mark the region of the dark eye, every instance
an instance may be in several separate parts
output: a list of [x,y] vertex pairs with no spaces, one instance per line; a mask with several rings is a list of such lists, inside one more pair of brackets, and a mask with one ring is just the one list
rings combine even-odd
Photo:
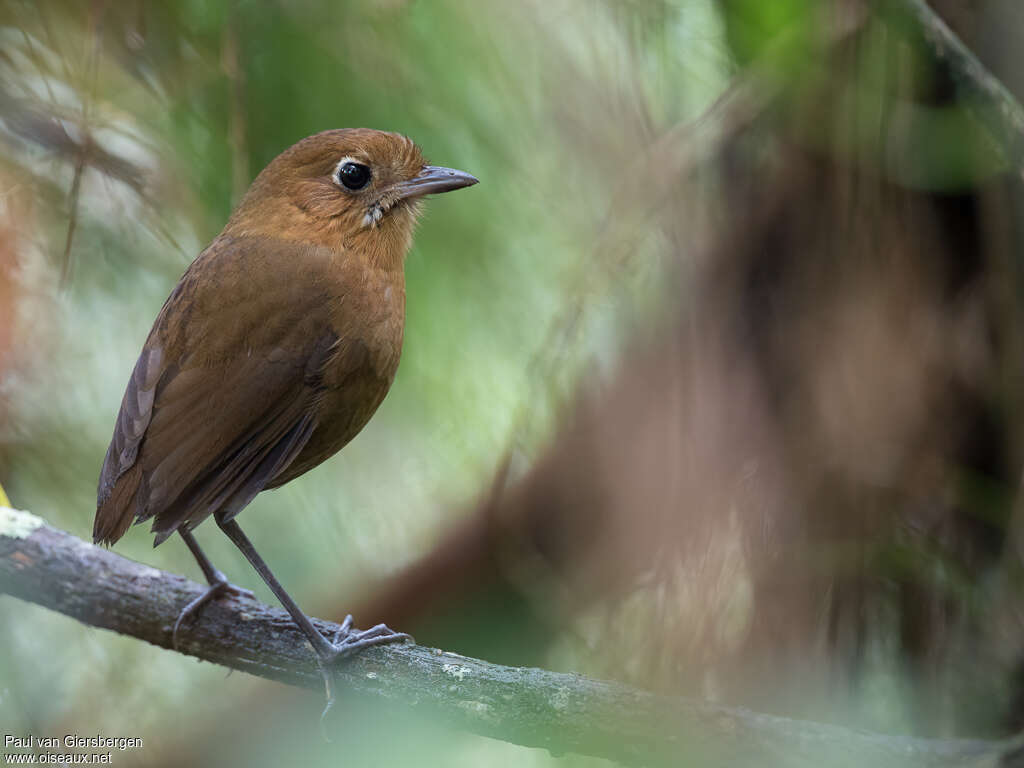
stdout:
[[361,189],[367,185],[371,178],[371,174],[370,170],[367,166],[353,162],[344,162],[337,171],[337,179],[339,183],[349,190],[355,191]]

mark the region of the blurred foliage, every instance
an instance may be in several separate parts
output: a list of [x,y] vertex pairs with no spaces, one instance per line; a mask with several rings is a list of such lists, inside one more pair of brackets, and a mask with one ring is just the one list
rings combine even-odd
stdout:
[[[15,504],[87,539],[91,526],[96,478],[125,382],[154,315],[186,265],[218,231],[250,179],[276,154],[297,140],[324,128],[363,125],[407,133],[432,161],[466,169],[483,182],[467,195],[431,202],[407,264],[408,321],[403,362],[391,394],[365,432],[339,456],[285,489],[259,497],[245,516],[251,537],[303,606],[333,605],[428,548],[445,521],[456,518],[481,493],[510,444],[528,456],[550,431],[553,417],[577,381],[611,365],[617,348],[646,317],[659,290],[657,260],[594,259],[600,231],[636,152],[664,129],[695,116],[722,87],[727,67],[719,23],[709,2],[505,2],[380,0],[212,3],[6,1],[0,5],[0,190],[6,306],[0,301],[13,342],[0,346],[0,476]],[[120,757],[119,764],[157,764],[195,730],[269,686],[211,669],[4,599],[0,604],[0,718],[8,732],[96,732],[144,736],[147,750]],[[541,754],[450,733],[395,757],[418,764],[547,763]],[[153,551],[146,533],[136,529],[117,548],[130,557],[198,578],[192,559],[176,542]],[[197,535],[216,563],[235,580],[272,599],[227,540],[205,526]],[[277,764],[286,759],[258,739],[250,756],[232,758],[238,764]],[[385,740],[379,725],[353,720],[353,738],[365,745]],[[299,751],[315,736],[315,712],[301,710]]]

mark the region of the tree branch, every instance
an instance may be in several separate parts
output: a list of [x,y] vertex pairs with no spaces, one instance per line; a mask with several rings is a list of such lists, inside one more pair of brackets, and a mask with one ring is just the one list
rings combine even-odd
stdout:
[[[827,725],[786,719],[708,703],[658,695],[616,684],[537,669],[511,668],[411,644],[369,649],[336,669],[338,684],[353,692],[381,697],[425,710],[469,731],[526,746],[601,756],[632,765],[677,765],[682,756],[701,765],[832,765],[997,766],[1019,743],[959,740],[935,741],[870,734]],[[170,628],[180,608],[204,589],[201,585],[127,559],[54,528],[30,513],[0,507],[0,591],[68,615],[86,623],[170,648]],[[310,648],[285,613],[248,597],[212,602],[181,638],[180,651],[204,660],[291,685],[322,691],[322,682]],[[336,625],[314,619],[320,629],[329,634]]]
[[921,38],[936,60],[946,62],[961,99],[973,116],[988,132],[996,149],[1019,177],[1024,177],[1024,109],[999,79],[992,75],[974,54],[924,0],[895,0],[890,8],[908,20],[907,30]]

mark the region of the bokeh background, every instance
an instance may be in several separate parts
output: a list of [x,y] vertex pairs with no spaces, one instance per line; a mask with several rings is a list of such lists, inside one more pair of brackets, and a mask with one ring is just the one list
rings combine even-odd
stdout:
[[[408,317],[404,357],[393,389],[371,424],[341,454],[287,487],[258,497],[242,518],[259,550],[307,612],[337,620],[350,610],[363,626],[383,619],[429,644],[499,662],[569,670],[665,691],[895,734],[997,736],[1024,726],[1024,616],[1018,483],[1022,461],[1019,146],[927,43],[905,3],[731,0],[378,0],[208,3],[0,1],[0,481],[14,504],[86,539],[91,531],[96,481],[124,386],[154,316],[186,265],[217,233],[250,180],[279,150],[325,127],[368,126],[409,134],[433,162],[473,172],[481,185],[430,202],[407,263]],[[0,722],[5,733],[141,735],[146,748],[114,756],[117,765],[267,765],[351,762],[453,766],[602,764],[454,732],[394,709],[348,699],[344,746],[320,740],[317,697],[221,670],[0,596]],[[1024,16],[1009,0],[946,0],[932,4],[1011,91],[1022,85],[1017,39]],[[116,547],[123,555],[200,579],[192,558],[177,540],[157,548],[136,528]],[[197,538],[230,580],[274,601],[239,553],[214,527],[201,527]]]

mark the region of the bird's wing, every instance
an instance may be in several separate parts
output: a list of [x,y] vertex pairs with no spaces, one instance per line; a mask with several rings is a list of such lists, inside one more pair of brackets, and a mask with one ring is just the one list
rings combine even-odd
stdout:
[[[298,323],[281,320],[296,288],[286,280],[257,287],[268,311],[255,317],[238,309],[254,299],[252,279],[244,297],[225,295],[224,285],[235,285],[228,271],[208,261],[203,267],[190,269],[165,305],[143,349],[127,387],[100,477],[94,539],[105,543],[117,541],[134,521],[152,519],[157,545],[183,525],[192,528],[212,513],[232,517],[294,459],[317,426],[316,407],[323,390],[323,372],[328,363],[335,364],[345,348],[326,325],[316,323],[315,313],[306,313]],[[235,344],[221,343],[224,338],[234,338]]]

